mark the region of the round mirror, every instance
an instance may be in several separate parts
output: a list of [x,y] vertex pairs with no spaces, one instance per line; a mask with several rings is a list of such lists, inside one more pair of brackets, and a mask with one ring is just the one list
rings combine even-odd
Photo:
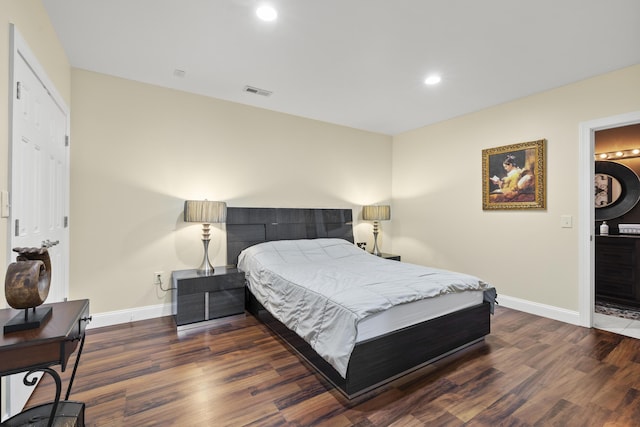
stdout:
[[640,180],[634,171],[622,164],[609,161],[595,161],[595,168],[594,184],[595,192],[595,219],[598,221],[614,219],[625,214],[635,206],[640,198]]
[[594,178],[595,196],[595,208],[603,208],[611,205],[618,201],[622,192],[622,187],[619,181],[614,177],[610,175],[602,173],[596,173]]

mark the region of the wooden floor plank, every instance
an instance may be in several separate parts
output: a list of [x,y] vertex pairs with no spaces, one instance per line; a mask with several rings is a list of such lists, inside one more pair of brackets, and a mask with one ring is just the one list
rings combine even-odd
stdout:
[[[316,374],[264,326],[248,314],[227,317],[198,328],[177,332],[172,317],[166,317],[89,330],[71,399],[86,402],[86,426],[352,426],[507,426],[522,427],[545,426],[640,426],[640,340],[593,329],[588,329],[499,307],[492,321],[492,333],[485,340],[351,401],[346,399]],[[52,400],[53,383],[46,375],[29,402],[29,406]],[[61,375],[66,380],[70,374],[68,369]]]

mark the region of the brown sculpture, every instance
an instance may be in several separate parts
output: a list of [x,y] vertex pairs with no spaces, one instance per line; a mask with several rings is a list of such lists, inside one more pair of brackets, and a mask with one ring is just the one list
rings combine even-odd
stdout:
[[[8,266],[5,282],[5,296],[8,304],[15,309],[25,309],[24,315],[14,317],[4,328],[4,333],[19,330],[37,328],[52,313],[50,308],[36,312],[36,307],[44,303],[48,295],[51,281],[51,263],[47,248],[14,248],[13,251],[18,253],[16,261]],[[28,309],[32,309],[31,315]]]

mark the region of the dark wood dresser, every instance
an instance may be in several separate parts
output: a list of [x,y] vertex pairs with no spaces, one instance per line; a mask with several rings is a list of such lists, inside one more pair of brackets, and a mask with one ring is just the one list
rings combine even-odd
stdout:
[[640,307],[640,236],[616,235],[609,236],[596,236],[595,253],[595,279],[596,299],[636,307]]

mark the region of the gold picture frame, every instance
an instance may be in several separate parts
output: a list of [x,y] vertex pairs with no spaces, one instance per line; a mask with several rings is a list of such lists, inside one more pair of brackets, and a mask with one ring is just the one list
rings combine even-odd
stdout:
[[545,139],[527,142],[482,150],[482,184],[483,210],[504,209],[546,209],[545,164]]

